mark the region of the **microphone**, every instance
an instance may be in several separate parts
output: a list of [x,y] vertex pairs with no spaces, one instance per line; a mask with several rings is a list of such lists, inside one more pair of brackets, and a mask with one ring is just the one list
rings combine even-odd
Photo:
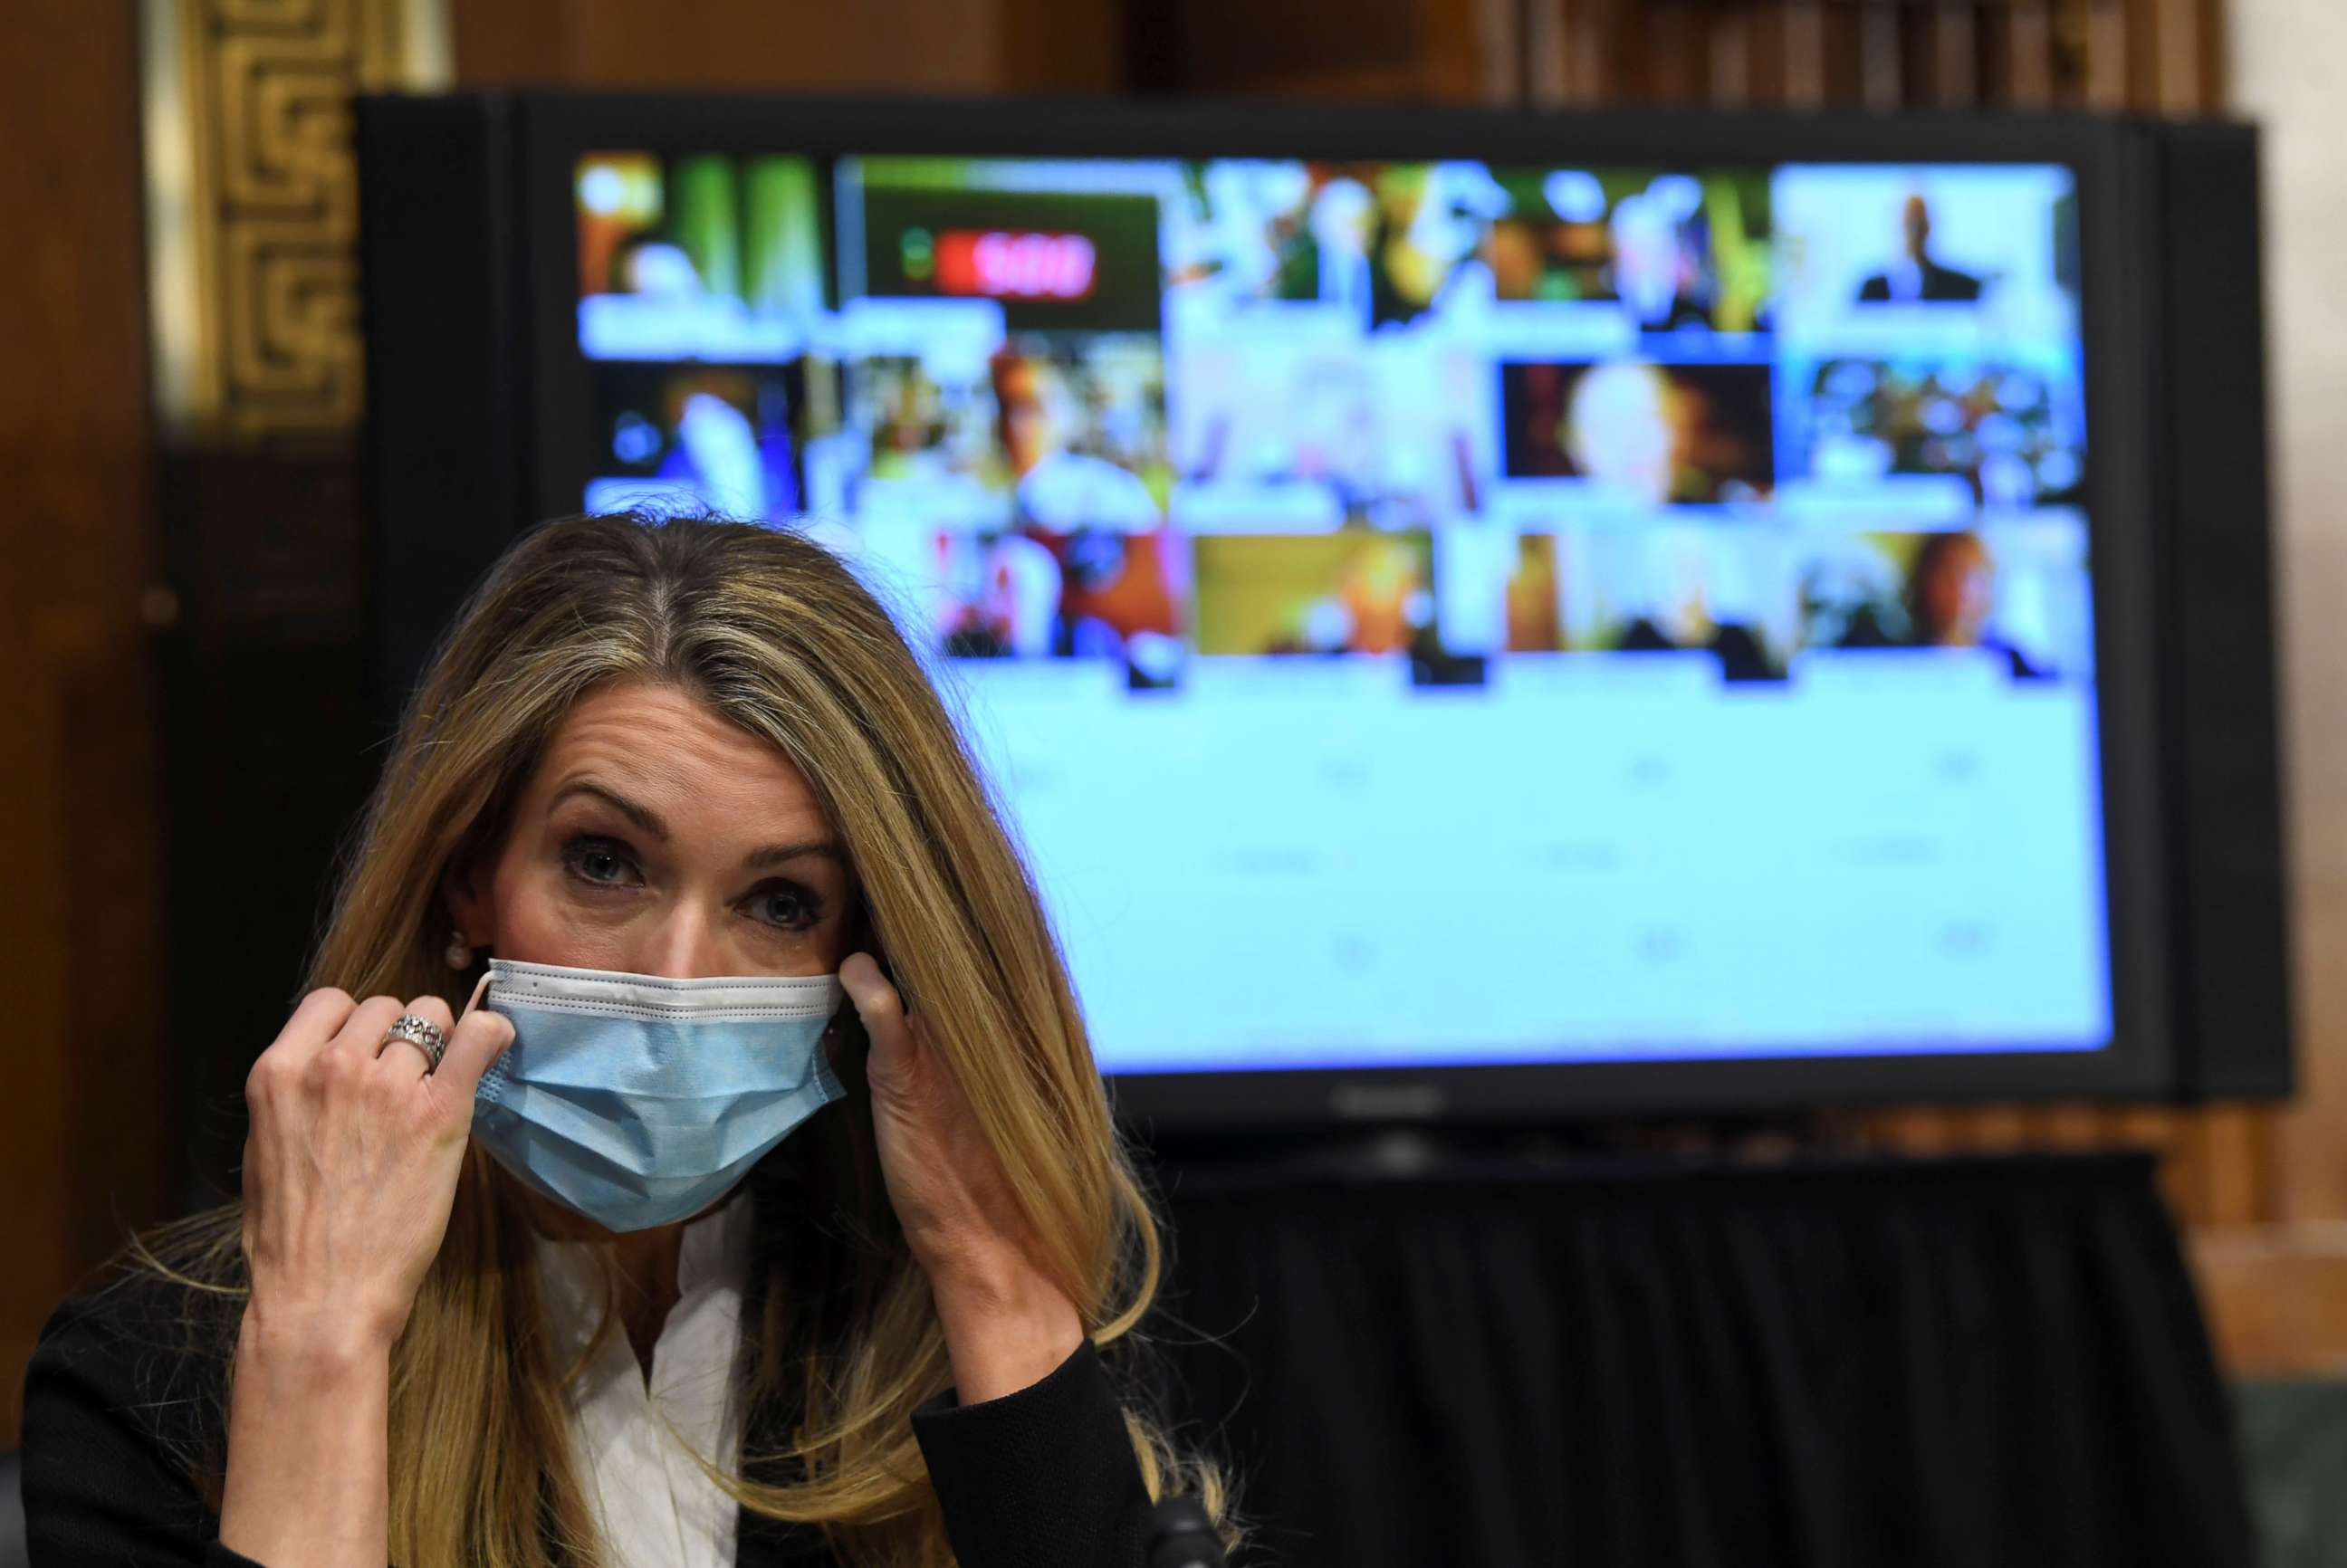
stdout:
[[1196,1498],[1182,1494],[1163,1499],[1153,1509],[1145,1558],[1147,1568],[1228,1568],[1219,1536],[1204,1506]]

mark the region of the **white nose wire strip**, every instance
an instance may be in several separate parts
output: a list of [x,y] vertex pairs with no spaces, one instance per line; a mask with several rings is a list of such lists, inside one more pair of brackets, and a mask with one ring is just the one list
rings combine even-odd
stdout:
[[845,993],[835,976],[674,979],[491,959],[489,992],[495,1002],[556,1011],[667,1019],[702,1019],[718,1020],[797,1020],[828,1015],[839,1007]]

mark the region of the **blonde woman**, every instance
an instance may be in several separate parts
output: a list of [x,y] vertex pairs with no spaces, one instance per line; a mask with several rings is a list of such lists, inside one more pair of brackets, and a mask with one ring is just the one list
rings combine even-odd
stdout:
[[1158,1284],[1155,1222],[1115,1133],[1067,978],[1033,886],[938,697],[888,615],[834,559],[795,533],[728,523],[605,517],[548,523],[514,546],[464,610],[417,692],[364,820],[303,999],[251,1071],[242,1203],[151,1237],[123,1276],[53,1320],[26,1382],[25,1492],[35,1562],[455,1568],[766,1564],[1111,1568],[1139,1563],[1153,1497],[1188,1491],[1222,1520],[1222,1481],[1121,1399],[1111,1371]]

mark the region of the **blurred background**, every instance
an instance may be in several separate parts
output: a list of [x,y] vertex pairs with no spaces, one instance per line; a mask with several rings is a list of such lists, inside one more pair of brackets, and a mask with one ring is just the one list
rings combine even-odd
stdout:
[[[0,634],[0,808],[19,880],[0,911],[0,989],[20,1007],[0,1109],[0,1368],[21,1368],[50,1308],[134,1227],[231,1191],[244,1069],[281,1022],[317,926],[325,872],[373,776],[382,731],[368,699],[372,562],[361,455],[365,389],[354,100],[369,91],[536,87],[1167,100],[1198,97],[1542,108],[2065,108],[2251,117],[2264,128],[2265,273],[2297,1091],[2283,1102],[1904,1105],[1839,1114],[1823,1136],[1847,1152],[1926,1155],[2149,1148],[2206,1313],[2272,1563],[2347,1562],[2347,447],[2329,426],[2347,388],[2347,105],[2332,79],[2347,51],[2347,16],[2330,0],[17,0],[0,70],[12,157],[1,163],[0,446],[12,491]],[[19,1389],[0,1375],[0,1450],[16,1446]]]

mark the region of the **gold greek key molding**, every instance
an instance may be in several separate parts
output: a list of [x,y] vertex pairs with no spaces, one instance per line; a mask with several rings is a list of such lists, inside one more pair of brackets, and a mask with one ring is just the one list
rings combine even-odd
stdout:
[[445,87],[450,79],[446,0],[141,0],[150,303],[158,416],[170,436],[242,443],[342,434],[355,428],[364,409],[356,246],[357,191],[351,99],[360,91]]

